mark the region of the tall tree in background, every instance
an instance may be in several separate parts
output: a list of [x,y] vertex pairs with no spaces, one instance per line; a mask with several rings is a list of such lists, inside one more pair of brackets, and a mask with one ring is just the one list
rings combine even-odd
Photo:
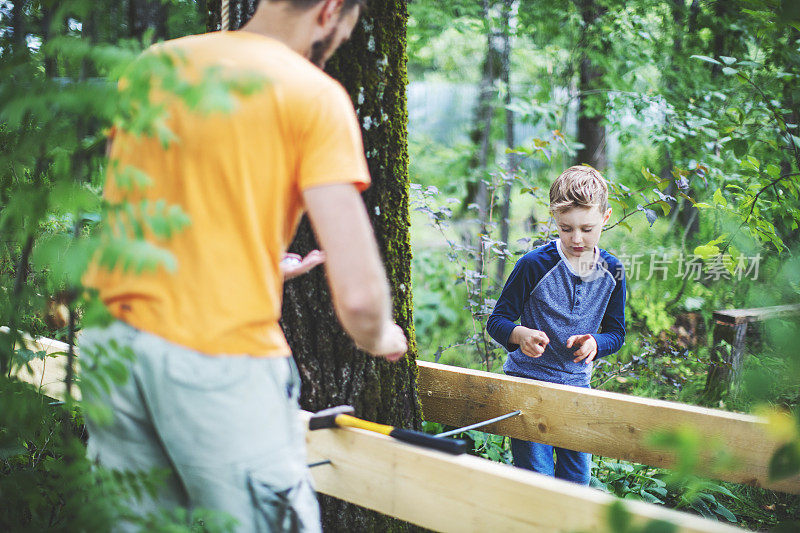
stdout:
[[137,39],[141,39],[148,28],[153,28],[155,31],[155,38],[158,40],[163,40],[167,38],[167,23],[169,3],[158,0],[128,0],[127,13],[130,36]]
[[600,103],[607,100],[607,94],[596,92],[604,89],[603,77],[605,70],[598,60],[605,48],[600,21],[607,11],[607,7],[596,0],[575,0],[583,23],[583,30],[580,37],[578,65],[578,118],[577,141],[584,146],[579,149],[576,158],[578,164],[586,163],[601,170],[608,166],[606,150],[606,134],[604,122],[605,106]]
[[[504,102],[505,128],[505,145],[508,152],[506,159],[506,178],[503,188],[500,217],[500,238],[501,246],[507,247],[510,229],[510,217],[512,198],[512,184],[511,180],[517,171],[517,158],[515,153],[509,152],[516,147],[515,132],[515,117],[511,106],[513,93],[511,83],[511,58],[513,43],[513,35],[515,31],[518,4],[517,0],[504,0],[502,14],[503,25],[502,71],[501,78],[505,87]],[[495,278],[498,286],[503,284],[505,274],[506,258],[505,254],[500,254],[498,258]]]
[[[301,407],[313,411],[336,405],[347,404],[354,406],[358,417],[407,428],[419,428],[421,412],[416,390],[416,346],[413,327],[410,268],[411,251],[410,240],[408,158],[407,150],[406,59],[405,55],[407,12],[404,0],[372,1],[349,40],[327,64],[327,71],[344,85],[352,97],[362,126],[365,148],[373,183],[364,196],[383,258],[393,295],[395,320],[404,329],[409,340],[409,353],[402,361],[393,364],[374,358],[358,350],[340,326],[333,309],[323,269],[291,281],[285,287],[282,325],[301,373],[303,385]],[[323,524],[331,530],[356,531],[382,531],[397,521],[332,498],[320,496]],[[293,252],[305,254],[317,247],[310,224],[304,219],[291,246]],[[246,22],[253,13],[255,1],[231,1],[231,12],[243,14],[230,19],[234,28]],[[211,5],[208,21],[219,21],[219,5]]]
[[500,43],[498,29],[492,19],[495,5],[494,0],[482,0],[482,13],[486,42],[485,56],[483,60],[482,71],[474,113],[474,121],[470,138],[475,145],[475,149],[470,162],[470,169],[475,171],[476,178],[468,192],[469,200],[475,202],[481,212],[481,219],[487,218],[482,214],[488,211],[489,197],[487,187],[484,181],[492,150],[492,127],[495,105],[496,86],[502,70],[502,52],[499,47]]

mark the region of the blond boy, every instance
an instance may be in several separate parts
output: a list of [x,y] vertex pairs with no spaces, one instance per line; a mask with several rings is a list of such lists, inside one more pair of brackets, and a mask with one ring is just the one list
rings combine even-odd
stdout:
[[[489,334],[510,352],[503,369],[509,375],[588,388],[594,360],[615,352],[623,345],[625,336],[625,283],[623,266],[618,259],[597,246],[603,229],[610,216],[607,184],[598,171],[586,166],[573,166],[562,173],[553,183],[550,190],[550,209],[560,237],[526,254],[517,262],[487,323]],[[512,438],[512,455],[516,466],[587,485],[590,479],[590,454]]]

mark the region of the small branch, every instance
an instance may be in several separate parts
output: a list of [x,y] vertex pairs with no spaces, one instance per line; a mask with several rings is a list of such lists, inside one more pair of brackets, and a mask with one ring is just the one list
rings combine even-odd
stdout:
[[[747,81],[759,94],[764,102],[772,113],[778,124],[783,124],[783,127],[786,128],[786,123],[783,117],[778,112],[771,103],[770,100],[760,87],[754,83],[748,75]],[[795,159],[796,166],[800,169],[800,154],[797,147],[787,130],[783,135],[786,137],[792,149]]]
[[[74,381],[75,349],[75,343],[76,323],[77,313],[75,309],[74,303],[77,298],[78,292],[75,287],[70,287],[67,292],[68,296],[67,304],[69,308],[68,337],[68,353],[65,382],[66,392],[66,397],[68,401],[72,399],[72,388]],[[73,240],[79,240],[83,224],[81,216],[78,212],[73,228]]]
[[8,320],[9,329],[8,342],[9,342],[7,354],[0,354],[0,375],[10,374],[11,368],[11,357],[13,353],[16,342],[19,336],[17,330],[19,305],[22,291],[25,285],[30,257],[34,241],[33,235],[28,235],[25,242],[15,275],[15,282],[11,300],[10,310],[11,314]]
[[682,296],[682,295],[686,288],[688,280],[688,276],[683,276],[682,284],[677,294],[669,301],[665,305],[665,310],[668,310],[679,302]]
[[[613,224],[604,228],[603,231],[607,231],[623,222],[624,220],[640,211],[638,209],[626,214],[619,220]],[[642,206],[644,208],[663,202],[660,198],[659,200],[653,201],[649,203]]]
[[782,175],[772,180],[760,189],[753,198],[750,210],[747,216],[740,224],[729,240],[727,241],[725,245],[720,251],[721,254],[724,254],[732,244],[733,240],[744,225],[748,222],[754,211],[756,203],[761,194],[781,181],[788,178],[796,176],[800,176],[800,172],[793,173]]

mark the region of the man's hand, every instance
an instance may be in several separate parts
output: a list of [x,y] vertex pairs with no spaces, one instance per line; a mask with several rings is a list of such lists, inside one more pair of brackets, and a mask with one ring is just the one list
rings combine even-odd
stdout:
[[549,342],[549,339],[545,333],[541,331],[528,328],[521,326],[517,326],[512,332],[509,340],[511,343],[519,345],[522,353],[530,357],[537,358],[542,355],[546,346]]
[[280,263],[280,267],[283,274],[284,281],[292,279],[308,272],[315,267],[325,262],[326,257],[325,253],[319,250],[313,250],[303,258],[298,254],[288,253],[284,255],[284,257]]
[[384,325],[377,341],[375,345],[370,347],[359,347],[376,357],[382,357],[392,362],[394,362],[402,358],[407,351],[407,341],[402,328],[395,323],[391,322]]
[[577,363],[583,360],[585,364],[589,364],[593,361],[597,354],[597,344],[595,338],[590,334],[584,334],[580,335],[572,335],[567,341],[566,346],[567,348],[578,347],[574,354],[576,357],[573,361]]

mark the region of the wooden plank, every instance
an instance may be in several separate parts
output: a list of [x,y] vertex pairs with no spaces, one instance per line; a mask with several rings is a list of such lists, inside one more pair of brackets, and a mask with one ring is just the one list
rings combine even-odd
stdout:
[[[736,463],[731,471],[704,471],[711,477],[796,494],[800,493],[800,475],[777,482],[770,482],[767,475],[769,459],[781,444],[766,433],[767,422],[759,417],[595,390],[585,389],[419,361],[419,391],[425,419],[460,427],[519,409],[522,415],[485,427],[488,432],[660,467],[669,467],[675,464],[675,456],[667,450],[653,449],[644,443],[648,435],[657,430],[674,430],[686,427],[694,429],[702,438],[701,451],[711,452],[722,447],[735,458]],[[707,453],[698,463],[708,466],[711,461]]]
[[[454,456],[402,443],[382,435],[350,428],[344,429],[308,431],[309,461],[331,460],[332,464],[312,469],[317,491],[438,531],[539,531],[544,532],[607,531],[607,507],[615,498],[602,492],[467,455]],[[623,501],[624,505],[639,523],[654,520],[666,520],[678,525],[680,532],[733,532],[741,530],[712,521],[641,502]],[[34,373],[22,372],[20,377],[36,384],[45,383],[44,393],[63,400],[64,355],[32,363]],[[30,349],[56,353],[67,352],[68,344],[50,339],[26,339]],[[306,420],[310,413],[301,414]]]
[[[731,472],[710,472],[711,477],[793,493],[800,493],[800,476],[773,483],[767,480],[767,464],[773,452],[781,444],[765,434],[766,421],[758,417],[600,391],[581,389],[426,362],[418,361],[420,394],[426,419],[457,426],[463,426],[519,409],[523,410],[523,415],[483,428],[492,433],[548,443],[569,448],[661,467],[674,465],[674,457],[668,451],[651,449],[642,442],[649,432],[660,429],[673,429],[683,426],[696,428],[712,449],[715,442],[724,442],[726,450],[738,459],[737,469]],[[32,372],[20,370],[19,378],[42,387],[43,394],[63,400],[66,356],[31,361]],[[30,349],[56,353],[66,353],[68,344],[50,339],[41,338],[27,340]],[[79,389],[73,386],[73,394],[80,399]]]
[[[17,377],[23,381],[33,384],[40,388],[41,393],[49,397],[64,401],[66,394],[65,380],[67,359],[66,355],[70,346],[66,343],[44,337],[34,338],[26,334],[22,336],[28,349],[37,352],[41,351],[54,356],[31,360],[27,366],[18,370]],[[74,386],[72,390],[74,399],[79,400],[81,396],[78,387]],[[8,332],[8,327],[0,327],[0,332]],[[77,358],[76,360],[76,375],[77,373]],[[77,347],[74,353],[78,354]]]
[[[316,467],[311,470],[319,492],[437,531],[450,532],[522,531],[539,532],[610,531],[607,520],[607,506],[617,498],[597,490],[468,455],[454,456],[406,444],[382,435],[356,429],[347,428],[310,431],[306,434],[310,461],[330,460],[333,464]],[[742,530],[717,522],[647,503],[624,500],[623,504],[639,524],[652,520],[666,520],[676,524],[680,532],[733,532]]]
[[746,322],[757,322],[769,319],[800,314],[800,304],[785,305],[757,308],[741,309],[719,310],[713,313],[713,319],[732,324]]

